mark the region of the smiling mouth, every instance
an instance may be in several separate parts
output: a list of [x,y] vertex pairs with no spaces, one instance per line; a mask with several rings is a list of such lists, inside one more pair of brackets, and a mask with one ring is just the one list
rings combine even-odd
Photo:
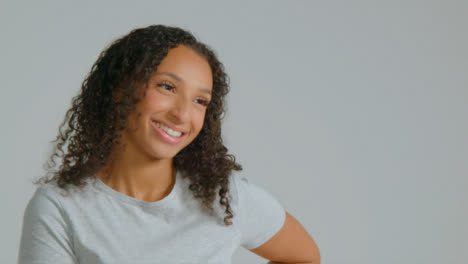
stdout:
[[177,138],[179,138],[185,133],[178,131],[174,130],[158,122],[154,121],[152,121],[157,127],[161,129],[169,135],[169,136]]

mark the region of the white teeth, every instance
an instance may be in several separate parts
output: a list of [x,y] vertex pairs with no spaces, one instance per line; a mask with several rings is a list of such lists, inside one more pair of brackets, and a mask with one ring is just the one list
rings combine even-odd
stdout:
[[180,137],[182,133],[177,131],[175,131],[167,127],[166,127],[161,124],[157,122],[152,122],[156,124],[156,126],[160,128],[166,132],[170,135],[174,137]]

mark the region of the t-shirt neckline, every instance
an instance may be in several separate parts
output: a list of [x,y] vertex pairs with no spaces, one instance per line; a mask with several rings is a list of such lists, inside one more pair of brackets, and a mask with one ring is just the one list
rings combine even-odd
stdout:
[[100,178],[95,175],[94,176],[96,184],[95,187],[104,192],[112,197],[121,201],[127,203],[141,207],[162,207],[166,206],[173,200],[176,195],[177,191],[177,187],[180,183],[181,179],[180,178],[180,173],[178,169],[176,172],[175,182],[173,187],[169,194],[161,199],[157,201],[151,202],[144,201],[127,195],[113,189],[109,186],[103,182],[102,182]]

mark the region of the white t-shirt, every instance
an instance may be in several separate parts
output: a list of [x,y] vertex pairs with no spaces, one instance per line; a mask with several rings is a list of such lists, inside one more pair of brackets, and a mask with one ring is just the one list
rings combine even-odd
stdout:
[[169,195],[156,202],[146,202],[126,195],[111,188],[96,177],[88,179],[87,184],[82,190],[74,187],[70,188],[67,196],[62,195],[63,190],[58,187],[55,182],[50,182],[37,188],[25,210],[18,259],[18,264],[33,263],[58,263],[63,264],[72,263],[93,264],[110,263],[114,264],[193,263],[231,263],[232,256],[239,246],[249,249],[258,247],[275,235],[283,226],[286,214],[282,206],[269,192],[234,171],[230,182],[230,203],[234,216],[231,220],[234,225],[228,226],[223,225],[224,207],[219,204],[219,194],[217,194],[214,206],[217,216],[209,215],[207,210],[203,208],[200,200],[194,197],[192,191],[188,189],[190,180],[177,171],[175,184]]

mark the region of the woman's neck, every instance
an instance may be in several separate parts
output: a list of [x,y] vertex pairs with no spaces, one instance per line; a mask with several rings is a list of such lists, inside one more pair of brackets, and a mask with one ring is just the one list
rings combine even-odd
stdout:
[[101,181],[113,189],[134,198],[148,202],[152,202],[160,200],[168,195],[172,190],[175,184],[176,169],[173,164],[173,159],[169,159],[147,162],[136,161],[131,158],[125,158],[121,157],[113,162],[113,165],[109,165],[101,170],[96,174]]

